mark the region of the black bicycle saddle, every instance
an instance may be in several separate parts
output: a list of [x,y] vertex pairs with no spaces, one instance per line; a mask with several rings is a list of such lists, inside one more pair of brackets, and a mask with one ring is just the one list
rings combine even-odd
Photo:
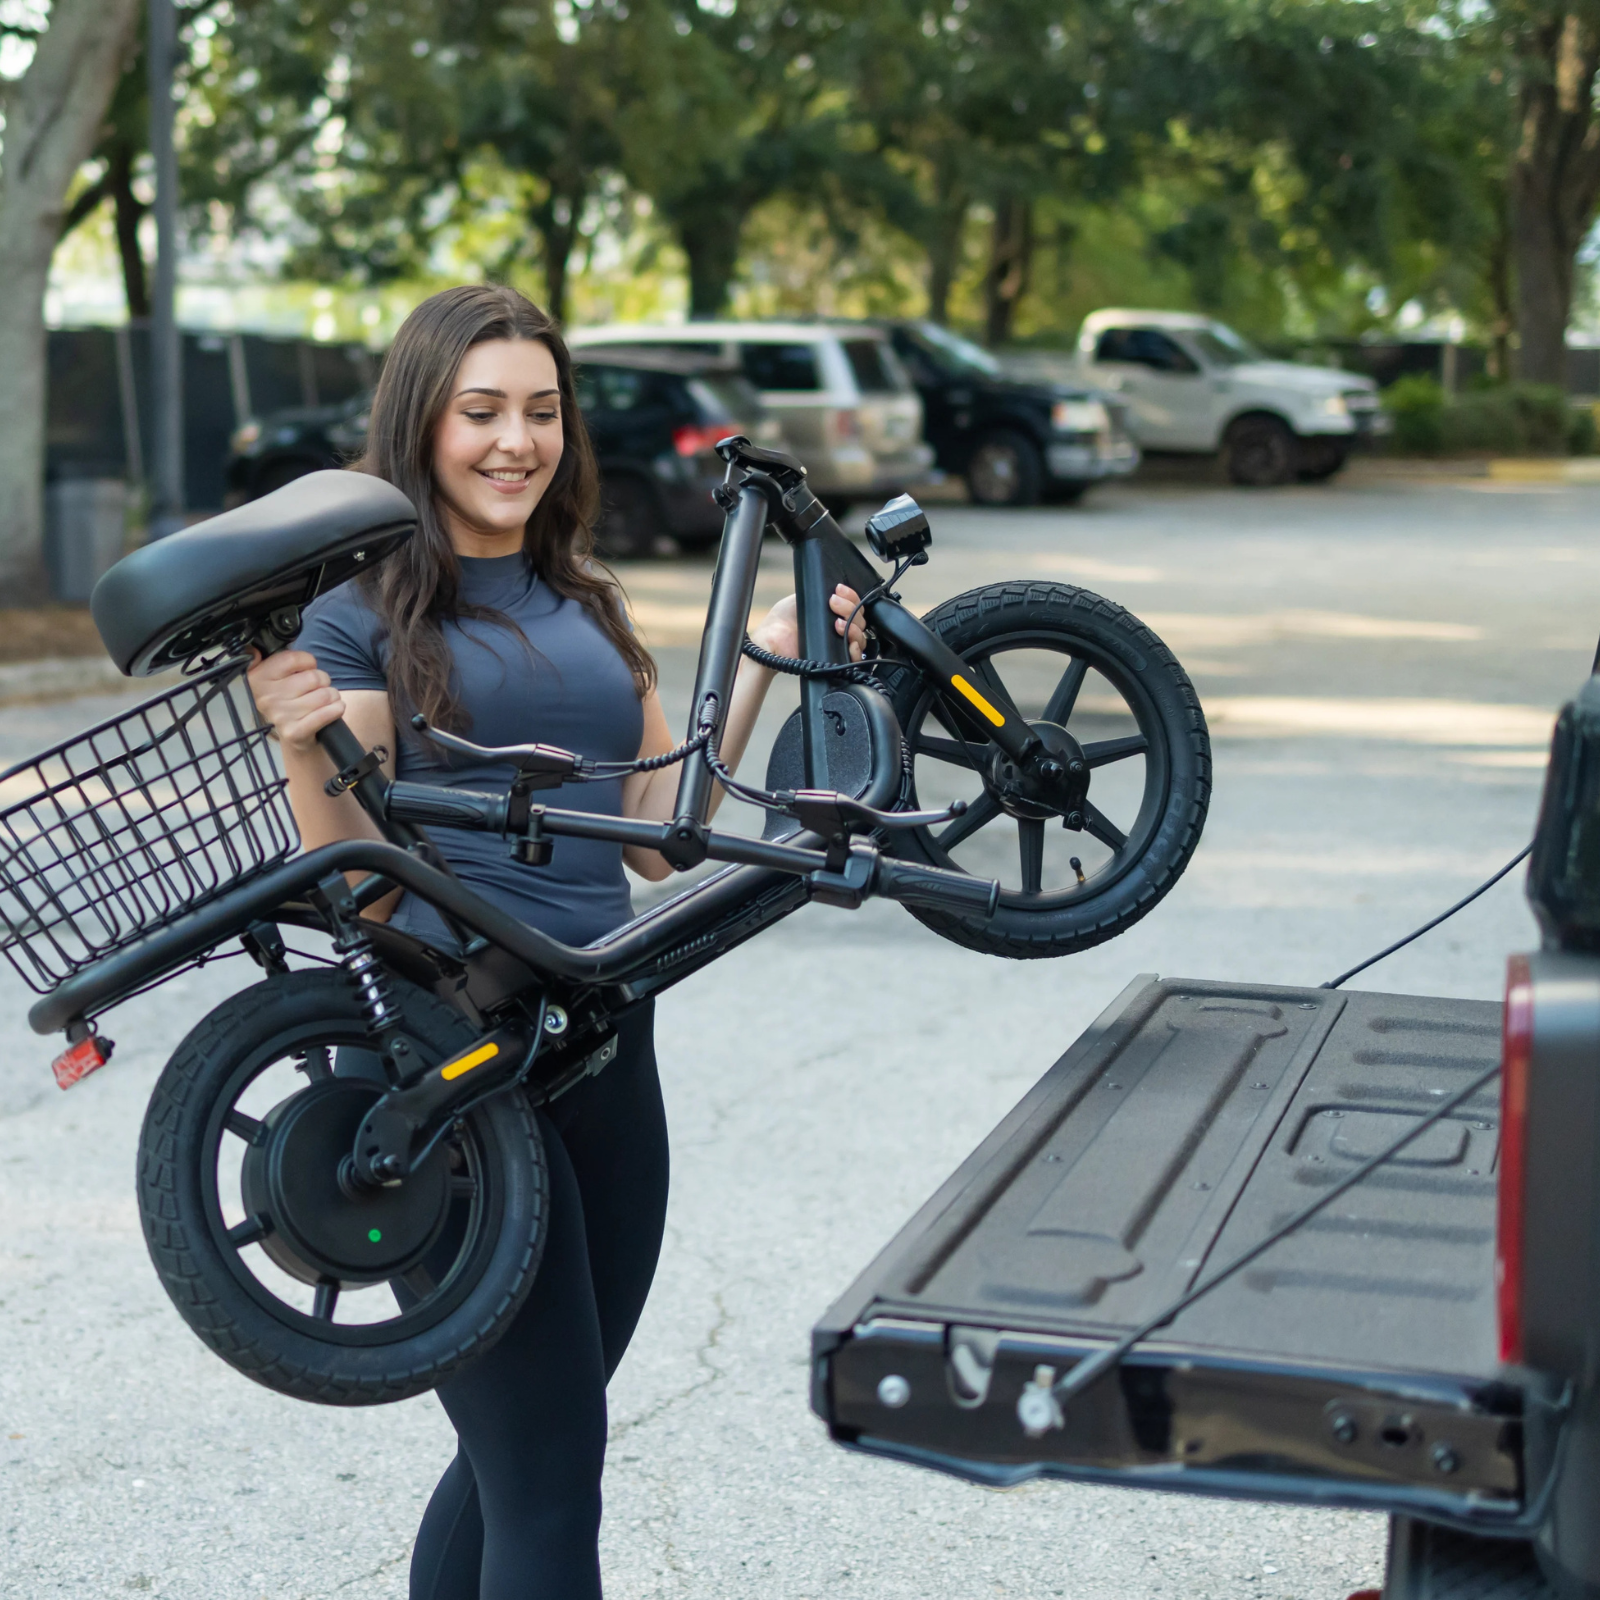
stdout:
[[109,655],[124,673],[137,677],[161,671],[230,641],[284,644],[298,629],[298,616],[287,614],[381,560],[413,534],[418,516],[407,496],[386,481],[363,473],[330,470],[311,473],[260,499],[197,524],[133,552],[104,574],[91,595],[91,613]]

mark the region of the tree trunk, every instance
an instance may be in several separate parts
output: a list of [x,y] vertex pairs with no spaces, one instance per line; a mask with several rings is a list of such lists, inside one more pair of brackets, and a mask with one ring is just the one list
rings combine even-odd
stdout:
[[130,144],[119,141],[112,156],[109,174],[111,192],[115,205],[115,225],[124,283],[127,314],[130,321],[149,319],[150,305],[145,265],[138,238],[139,223],[147,208],[137,200],[132,188],[134,152]]
[[580,193],[554,193],[532,213],[540,236],[542,265],[545,279],[546,310],[560,324],[566,320],[570,257],[577,238],[584,195]]
[[737,261],[745,213],[744,208],[713,204],[681,208],[673,218],[688,265],[690,298],[689,315],[693,318],[711,318],[720,315],[726,307]]
[[989,267],[985,277],[986,339],[991,346],[1004,344],[1011,339],[1017,307],[1028,286],[1034,245],[1032,203],[1025,198],[1007,197],[996,202]]
[[51,258],[63,224],[65,193],[76,170],[91,153],[122,66],[139,0],[55,0],[32,62],[5,94],[5,139],[0,164],[0,280],[8,287],[0,308],[0,464],[0,576],[12,594],[38,585],[41,566],[46,350],[42,311]]
[[937,324],[946,325],[949,319],[949,299],[960,269],[969,201],[964,191],[942,196],[934,214],[928,246],[928,317]]
[[1518,38],[1520,138],[1510,173],[1511,224],[1517,279],[1518,376],[1525,381],[1565,385],[1564,334],[1571,306],[1575,256],[1589,228],[1600,193],[1600,128],[1594,119],[1593,90],[1600,53],[1600,36],[1593,5],[1577,0],[1570,11],[1563,5],[1543,7],[1541,17]]

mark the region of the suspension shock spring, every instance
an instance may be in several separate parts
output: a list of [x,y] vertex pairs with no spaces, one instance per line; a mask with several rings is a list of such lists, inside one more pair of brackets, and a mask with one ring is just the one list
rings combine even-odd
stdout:
[[341,966],[352,984],[364,1012],[369,1033],[376,1040],[398,1027],[401,1019],[387,971],[368,939],[358,933],[342,953]]

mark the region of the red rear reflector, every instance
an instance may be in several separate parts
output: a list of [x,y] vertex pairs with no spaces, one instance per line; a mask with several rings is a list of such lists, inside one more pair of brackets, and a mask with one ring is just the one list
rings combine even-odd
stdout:
[[1527,957],[1515,956],[1508,963],[1504,1011],[1501,1089],[1501,1123],[1496,1250],[1496,1280],[1500,1360],[1511,1365],[1523,1361],[1523,1332],[1521,1319],[1528,1080],[1533,1033],[1533,987]]
[[52,1070],[59,1087],[65,1090],[106,1064],[114,1048],[112,1041],[91,1034],[71,1046],[56,1057],[52,1064]]
[[712,451],[717,443],[727,435],[726,424],[685,425],[675,428],[672,435],[675,450],[682,456],[689,457]]

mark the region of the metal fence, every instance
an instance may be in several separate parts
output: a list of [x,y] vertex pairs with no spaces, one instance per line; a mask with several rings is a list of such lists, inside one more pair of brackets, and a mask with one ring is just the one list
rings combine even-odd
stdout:
[[[186,332],[182,336],[186,506],[195,512],[219,509],[223,503],[225,467],[231,433],[247,419],[287,409],[338,403],[368,391],[376,379],[377,358],[363,347],[257,335]],[[48,336],[46,479],[115,478],[142,483],[151,440],[150,343],[148,327],[137,325],[51,330]]]

